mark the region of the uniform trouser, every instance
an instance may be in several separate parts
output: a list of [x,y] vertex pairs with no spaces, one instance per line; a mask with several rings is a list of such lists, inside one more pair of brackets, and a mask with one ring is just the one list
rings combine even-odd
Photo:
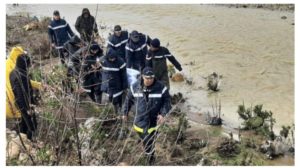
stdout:
[[98,83],[98,86],[97,84],[93,84],[89,83],[88,85],[84,86],[84,88],[90,90],[88,93],[89,96],[92,100],[93,101],[97,103],[101,104],[102,100],[102,91],[100,89],[101,85],[100,87]]
[[89,97],[95,102],[101,104],[102,102],[102,91],[99,91],[101,90],[97,87],[92,87],[90,88],[91,92],[89,92]]
[[33,135],[37,128],[37,123],[36,116],[34,113],[32,116],[26,115],[26,116],[22,114],[21,121],[18,126],[17,131],[20,131],[18,132],[23,133],[27,135],[27,138],[31,140]]
[[137,62],[135,62],[131,65],[133,66],[129,68],[131,68],[139,71],[142,72],[145,66],[145,63]]
[[[117,115],[119,114],[122,107],[122,99],[124,92],[123,92],[120,94],[117,93],[119,93],[122,91],[116,92],[115,91],[111,92],[113,91],[107,93],[109,97],[109,102],[113,104],[115,113]],[[114,94],[119,94],[117,95]]]
[[102,98],[101,84],[101,80],[97,78],[98,76],[94,74],[90,74],[85,76],[84,77],[83,87],[88,90],[89,90],[88,94],[91,99],[95,102],[101,104]]
[[65,58],[64,53],[65,49],[63,48],[58,48],[60,49],[56,49],[60,58],[61,63],[64,64],[65,64]]
[[170,89],[170,87],[168,73],[167,72],[165,73],[161,72],[163,73],[157,74],[155,75],[157,80],[158,80],[162,82],[163,82],[163,83],[168,89],[169,91]]
[[153,164],[153,163],[155,160],[155,152],[154,147],[155,149],[155,143],[157,132],[158,131],[153,131],[153,132],[149,134],[147,133],[138,133],[138,134],[141,139],[142,140],[145,153],[148,158],[149,164]]

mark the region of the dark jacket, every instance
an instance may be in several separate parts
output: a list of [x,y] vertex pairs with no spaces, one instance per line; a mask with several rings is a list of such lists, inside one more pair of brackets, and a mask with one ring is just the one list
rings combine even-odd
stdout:
[[134,125],[147,131],[150,128],[156,127],[157,117],[160,113],[163,117],[164,116],[168,113],[171,108],[169,91],[168,90],[160,81],[155,80],[152,86],[148,87],[146,92],[141,85],[144,81],[139,80],[131,86],[126,98],[122,111],[123,115],[127,116],[133,104],[137,105],[136,106],[136,111],[134,111],[135,114]]
[[[91,38],[93,34],[93,32],[98,33],[97,24],[96,24],[94,16],[91,15],[89,10],[86,8],[85,7],[82,11],[82,15],[77,18],[75,25],[76,30],[80,33],[81,38],[85,41],[91,41]],[[89,16],[86,18],[84,18],[84,13],[87,13]]]
[[70,55],[74,54],[79,48],[80,50],[80,47],[75,44],[80,44],[81,42],[81,40],[77,37],[79,36],[74,35],[76,36],[74,36],[69,40],[65,43],[64,44],[64,48],[68,53]]
[[148,50],[147,45],[150,45],[151,39],[150,37],[141,33],[139,33],[140,40],[136,43],[129,39],[127,44],[126,45],[126,58],[127,68],[132,68],[138,70],[140,70],[144,68],[145,67],[145,63],[146,55]]
[[80,67],[81,69],[81,63],[84,57],[87,54],[87,50],[88,48],[89,47],[85,46],[79,49],[73,54],[69,56],[68,69],[72,70],[73,75],[79,75]]
[[85,57],[83,64],[83,72],[84,86],[91,87],[95,86],[93,87],[100,86],[101,84],[101,78],[100,67],[96,69],[93,68],[94,65],[96,68],[97,60],[101,61],[100,60],[103,55],[103,51],[98,45],[98,53],[94,54],[95,55],[90,54]]
[[108,46],[106,47],[113,49],[117,52],[117,55],[123,59],[125,61],[126,61],[125,56],[126,52],[125,54],[125,48],[127,41],[128,43],[129,35],[127,31],[123,31],[122,30],[120,38],[119,36],[118,38],[117,36],[113,34],[110,37],[109,35],[108,42]]
[[161,75],[167,75],[168,73],[168,69],[166,59],[167,59],[175,66],[177,70],[181,71],[182,69],[181,65],[180,64],[176,59],[169,51],[168,49],[164,47],[160,47],[157,51],[153,51],[149,50],[148,53],[146,60],[146,65],[152,67],[155,75],[156,76],[160,78]]
[[33,103],[33,92],[29,77],[28,78],[27,65],[26,61],[25,61],[23,56],[18,58],[16,62],[16,68],[11,72],[10,76],[10,80],[13,92],[15,97],[15,101],[16,105],[20,111],[23,117],[24,116],[28,116],[28,115],[27,111],[31,108],[30,107],[29,105]]
[[116,97],[122,94],[122,91],[128,88],[128,84],[126,70],[126,64],[121,58],[117,57],[116,56],[116,60],[113,62],[109,61],[107,57],[108,56],[105,56],[101,58],[100,62],[102,69],[102,78],[101,91],[103,91],[114,97]]
[[48,27],[48,34],[51,42],[54,43],[55,43],[57,49],[59,49],[63,48],[64,43],[68,41],[70,38],[70,37],[74,36],[74,34],[69,25],[64,19],[60,19],[58,20],[52,20],[49,26]]

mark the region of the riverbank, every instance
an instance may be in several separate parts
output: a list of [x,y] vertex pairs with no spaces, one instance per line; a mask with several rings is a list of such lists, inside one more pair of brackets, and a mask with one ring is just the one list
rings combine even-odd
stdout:
[[[158,158],[157,165],[241,165],[245,164],[252,165],[294,165],[294,159],[293,155],[287,154],[274,160],[269,160],[264,154],[259,152],[259,146],[268,138],[257,135],[253,132],[249,131],[242,131],[242,137],[245,137],[243,142],[236,138],[238,131],[229,124],[224,127],[219,127],[209,126],[205,119],[205,115],[206,110],[210,111],[212,102],[208,101],[206,95],[211,96],[215,101],[216,97],[222,99],[222,113],[224,108],[223,88],[219,93],[209,92],[203,87],[206,80],[202,79],[203,84],[193,79],[193,85],[171,82],[172,94],[182,91],[186,101],[178,105],[180,109],[179,115],[170,116],[168,121],[165,127],[161,129],[161,135],[157,143],[157,152]],[[49,57],[43,57],[49,53],[50,49],[46,48],[44,54],[39,52],[32,55],[35,61],[35,68],[36,72],[43,72],[34,77],[42,77],[44,81],[51,79],[51,85],[59,89],[41,93],[43,102],[37,109],[41,118],[39,141],[43,141],[45,145],[35,150],[40,154],[36,161],[42,165],[57,163],[55,157],[47,157],[43,158],[43,151],[47,150],[51,154],[55,153],[58,140],[63,140],[70,139],[64,145],[71,144],[68,154],[61,152],[65,159],[58,164],[61,165],[77,165],[78,161],[76,153],[76,141],[74,137],[72,121],[70,117],[73,113],[70,102],[70,97],[61,95],[60,85],[60,81],[63,77],[64,71],[63,67],[57,66],[59,62],[57,58]],[[100,140],[97,142],[93,141],[94,149],[90,152],[99,154],[96,159],[89,158],[91,162],[85,163],[88,165],[116,165],[121,163],[125,163],[131,165],[145,165],[142,157],[132,159],[132,153],[138,153],[142,155],[142,148],[136,146],[137,135],[133,134],[126,140],[113,139],[115,135],[111,132],[116,132],[117,128],[109,124],[107,125],[99,133],[91,132],[92,137],[96,136]],[[18,37],[17,31],[22,35],[22,41],[11,43],[7,43],[8,49],[14,45],[20,44],[33,51],[33,46],[27,43],[33,35],[41,35],[46,37],[46,31],[42,28],[38,30],[27,31],[21,26],[13,26],[7,24],[7,42],[17,39],[9,35],[13,34]],[[78,118],[81,118],[80,123],[84,124],[84,122],[94,116],[98,118],[109,115],[109,106],[98,107],[93,104],[83,103],[78,110]],[[229,140],[231,131],[234,135],[233,144],[241,151],[232,157],[221,157],[217,151],[217,149],[226,136]],[[7,160],[8,165],[18,164],[31,165],[30,160],[19,162],[19,160]],[[7,22],[15,25],[20,23],[18,19],[25,19],[12,16],[7,16]],[[122,146],[125,151],[122,158],[118,158]],[[22,22],[24,26],[32,21],[31,18],[26,18],[30,20]],[[254,141],[255,147],[249,146],[248,141]],[[198,72],[190,71],[187,75],[192,76]],[[39,39],[46,42],[42,45],[48,46],[47,39]],[[197,65],[183,65],[192,69]],[[199,102],[206,103],[206,109]],[[62,133],[63,136],[56,137],[57,133]],[[68,126],[60,121],[65,122],[70,122]],[[226,124],[228,118],[223,118]],[[100,143],[105,145],[98,148]],[[54,129],[57,128],[66,128],[66,132],[64,129]],[[97,125],[97,120],[92,120]],[[225,80],[231,80],[227,76]],[[233,107],[237,111],[237,105]],[[45,130],[51,131],[46,134]],[[89,102],[88,98],[83,100]],[[99,122],[102,127],[103,122]],[[81,130],[85,130],[82,125]],[[55,148],[49,148],[50,145]]]

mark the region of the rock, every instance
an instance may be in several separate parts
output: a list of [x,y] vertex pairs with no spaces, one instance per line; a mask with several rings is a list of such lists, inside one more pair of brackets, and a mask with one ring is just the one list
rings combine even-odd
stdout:
[[219,166],[221,164],[219,160],[212,160],[211,166]]
[[209,121],[208,122],[209,125],[218,126],[222,125],[222,119],[219,117],[211,117]]
[[201,158],[200,162],[196,165],[198,166],[207,166],[208,164],[208,159],[207,159],[203,157],[204,158]]
[[29,156],[25,153],[20,153],[19,160],[20,162],[24,164],[28,162],[29,160]]
[[283,141],[281,137],[277,137],[274,142],[274,150],[275,148],[274,155],[278,156],[276,155],[282,155],[289,150],[289,148]]
[[[14,158],[18,158],[19,155],[21,151],[25,150],[22,144],[19,136],[14,137],[16,138],[12,138],[9,142],[8,140],[7,147],[7,157]],[[25,147],[27,151],[31,152],[32,148],[33,150],[32,146],[31,141],[27,139],[27,135],[21,133],[20,135],[23,141]]]
[[89,164],[89,166],[99,166],[101,164],[99,160],[93,159]]
[[290,147],[288,150],[289,152],[294,154],[295,150],[295,148],[294,147]]
[[21,149],[21,147],[16,143],[12,141],[11,141],[7,143],[7,158],[13,159],[17,159],[19,156]]
[[86,121],[84,124],[84,127],[89,130],[93,128],[92,127],[96,125],[98,122],[99,124],[99,120],[95,119],[97,118],[92,117],[87,120]]
[[285,19],[284,20],[288,18],[286,16],[282,16],[281,19]]
[[182,74],[180,73],[175,73],[172,77],[172,81],[175,82],[180,82],[184,81],[184,78]]
[[288,144],[287,146],[282,140],[281,137],[277,137],[273,142],[271,141],[266,141],[260,146],[260,150],[263,154],[264,152],[268,158],[271,159],[280,155],[282,155],[289,150]]
[[185,102],[185,98],[184,100],[183,96],[181,92],[179,92],[177,93],[172,96],[171,97],[171,104],[173,104],[173,105],[178,103],[181,102]]
[[116,166],[131,166],[126,162],[121,162]]
[[186,78],[185,80],[188,85],[192,85],[193,83],[193,78],[191,76],[190,78]]
[[212,73],[212,74],[207,77],[207,85],[209,89],[215,91],[219,91],[219,87],[220,89],[222,75],[219,75],[215,72]]

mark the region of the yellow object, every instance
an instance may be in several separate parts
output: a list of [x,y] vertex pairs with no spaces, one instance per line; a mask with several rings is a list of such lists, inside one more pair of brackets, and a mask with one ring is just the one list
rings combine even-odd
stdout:
[[143,133],[144,132],[143,129],[135,125],[133,125],[134,130],[138,132]]
[[[19,56],[24,53],[24,51],[22,47],[16,46],[18,47],[13,47],[7,60],[6,61],[6,118],[20,118],[21,116],[21,114],[15,104],[15,99],[10,81],[10,73],[14,70],[16,65],[16,61]],[[41,87],[41,83],[39,82],[34,81],[30,81],[33,88],[38,89],[42,88]]]
[[[135,131],[142,133],[144,132],[144,129],[139,127],[134,124],[133,127]],[[150,134],[154,131],[158,129],[158,126],[150,128],[149,128],[147,132],[149,133],[147,134]]]

